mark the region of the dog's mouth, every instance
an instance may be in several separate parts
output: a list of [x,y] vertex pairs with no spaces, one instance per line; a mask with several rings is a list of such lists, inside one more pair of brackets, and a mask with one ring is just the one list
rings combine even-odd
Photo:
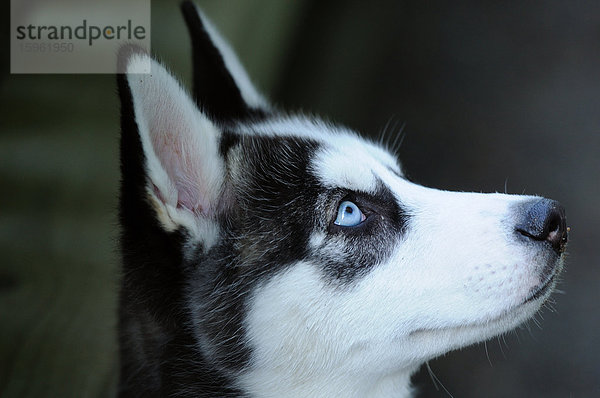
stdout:
[[531,302],[536,300],[544,296],[552,287],[554,282],[558,276],[560,272],[560,265],[557,264],[552,270],[551,274],[530,293],[523,302],[523,304]]
[[416,330],[410,333],[411,336],[424,332],[440,331],[448,329],[456,329],[470,327],[470,326],[477,327],[488,326],[495,323],[501,323],[508,317],[520,308],[526,305],[546,296],[549,291],[553,288],[554,284],[560,273],[562,268],[560,263],[556,263],[547,277],[531,291],[521,303],[517,304],[506,310],[492,319],[488,319],[481,322],[468,323],[450,326],[446,328],[425,328]]

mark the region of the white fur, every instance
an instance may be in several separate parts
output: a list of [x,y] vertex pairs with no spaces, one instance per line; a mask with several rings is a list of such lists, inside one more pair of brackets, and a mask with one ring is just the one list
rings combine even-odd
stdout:
[[[409,392],[409,377],[418,364],[411,364],[399,366],[392,365],[383,371],[381,364],[389,363],[389,355],[358,335],[355,329],[360,319],[360,307],[353,309],[353,295],[324,285],[317,264],[297,263],[287,272],[273,279],[257,291],[247,319],[247,329],[255,350],[253,369],[242,376],[240,385],[258,397],[387,397],[398,391]],[[371,336],[377,330],[370,329]]]
[[[377,186],[376,170],[383,167],[397,169],[396,165],[390,162],[386,165],[372,155],[375,152],[373,148],[367,145],[357,137],[349,135],[340,135],[326,140],[327,144],[315,155],[315,161],[312,170],[320,179],[323,184],[328,187],[341,187],[353,190],[371,193],[375,193]],[[382,157],[385,161],[388,158]]]

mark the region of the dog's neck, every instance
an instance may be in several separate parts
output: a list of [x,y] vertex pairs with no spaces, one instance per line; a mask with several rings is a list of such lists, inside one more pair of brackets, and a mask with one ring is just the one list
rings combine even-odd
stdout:
[[291,367],[284,369],[265,369],[249,371],[242,379],[243,389],[251,392],[250,397],[340,397],[357,398],[361,397],[378,398],[409,398],[413,396],[410,380],[412,374],[417,370],[419,366],[411,366],[392,373],[383,375],[369,374],[354,374],[342,372],[307,376],[300,371],[295,374],[290,374]]

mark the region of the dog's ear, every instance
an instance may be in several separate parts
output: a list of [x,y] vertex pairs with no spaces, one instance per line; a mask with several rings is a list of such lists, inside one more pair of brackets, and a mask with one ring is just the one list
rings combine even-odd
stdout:
[[[200,111],[184,90],[165,68],[142,51],[133,47],[122,48],[119,58],[121,69],[127,73],[118,76],[120,94],[122,105],[122,133],[121,150],[122,172],[122,206],[129,208],[140,204],[140,196],[153,208],[157,219],[165,230],[172,231],[183,227],[192,233],[203,233],[199,229],[215,216],[224,181],[225,168],[223,159],[219,151],[220,130],[207,116]],[[151,65],[151,74],[129,74],[143,63]]]
[[261,117],[269,113],[271,108],[267,102],[254,86],[233,50],[221,36],[217,30],[198,8],[190,1],[184,1],[181,5],[181,9],[188,28],[191,39],[193,58],[193,94],[198,106],[216,120],[223,121],[234,119],[244,119],[250,117]]

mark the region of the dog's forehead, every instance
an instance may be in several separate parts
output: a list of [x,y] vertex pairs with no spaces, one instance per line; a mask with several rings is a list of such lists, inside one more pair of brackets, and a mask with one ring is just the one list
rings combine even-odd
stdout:
[[375,145],[356,136],[343,134],[326,138],[315,155],[311,160],[311,170],[326,187],[340,187],[363,192],[375,193],[382,176],[391,172],[401,176],[400,167],[391,154]]
[[325,186],[334,188],[339,187],[366,192],[376,192],[378,176],[392,172],[398,176],[402,176],[402,171],[397,159],[390,152],[378,145],[361,137],[352,130],[317,119],[295,116],[267,120],[252,124],[238,126],[239,133],[272,138],[298,138],[318,144],[307,163],[307,167]]

